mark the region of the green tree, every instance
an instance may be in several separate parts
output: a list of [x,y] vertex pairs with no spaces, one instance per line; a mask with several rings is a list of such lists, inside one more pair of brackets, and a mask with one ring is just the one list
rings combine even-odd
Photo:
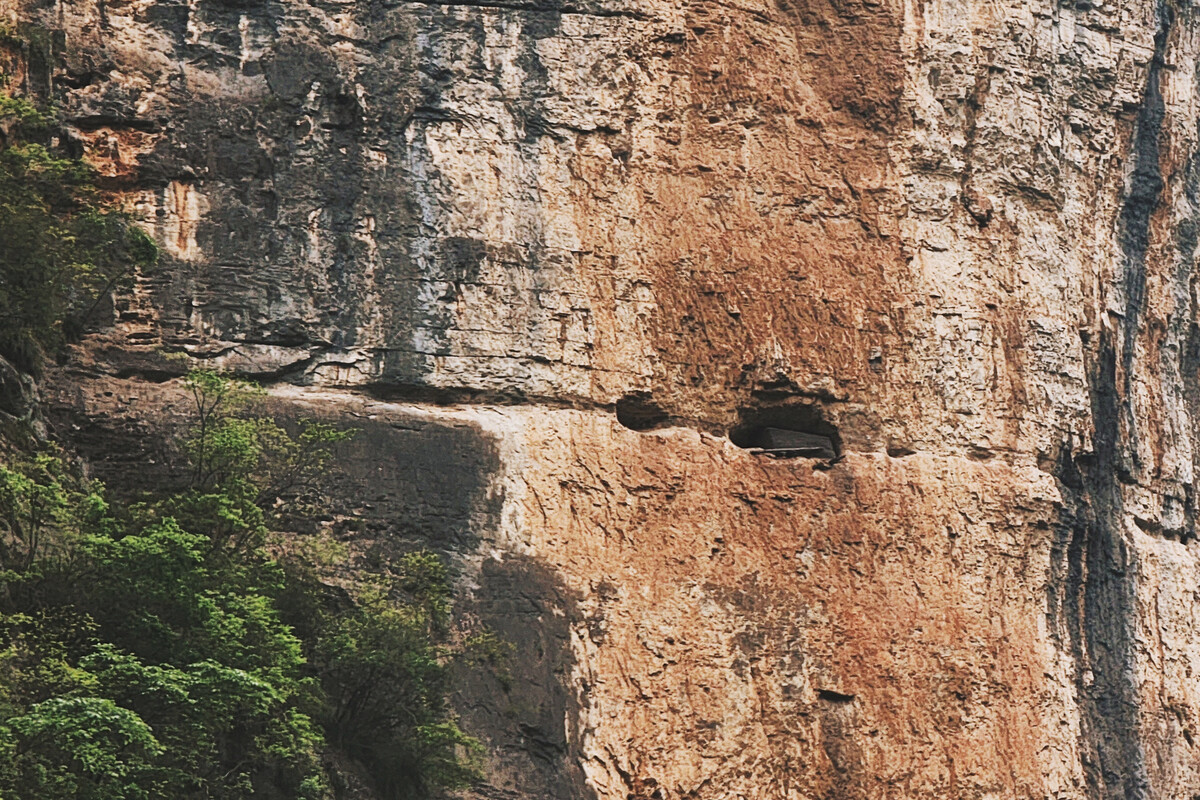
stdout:
[[107,500],[101,485],[79,482],[55,455],[45,454],[0,467],[0,529],[6,543],[0,586],[0,798],[111,797],[248,798],[270,793],[316,800],[333,791],[320,754],[331,747],[363,764],[383,798],[423,797],[479,779],[479,745],[455,723],[446,701],[455,649],[449,644],[450,580],[443,561],[429,552],[410,553],[377,574],[362,576],[349,594],[332,588],[326,556],[337,546],[289,547],[268,540],[271,524],[284,509],[293,514],[318,502],[317,479],[329,466],[333,447],[351,434],[309,421],[290,431],[253,411],[261,390],[208,371],[189,375],[196,420],[180,446],[192,465],[186,488],[124,508]]
[[7,767],[3,768],[14,796],[54,800],[144,800],[155,796],[151,762],[163,750],[147,724],[135,713],[105,697],[54,697],[33,706],[23,715],[9,718],[0,724],[0,754],[6,756]]
[[456,654],[443,643],[450,609],[450,581],[442,559],[427,551],[417,551],[401,558],[389,575],[378,574],[360,584],[354,603],[315,603],[321,585],[310,573],[306,578],[292,562],[294,591],[305,596],[287,606],[304,642],[310,670],[321,682],[323,702],[317,715],[331,743],[367,767],[382,795],[389,798],[426,797],[439,787],[460,788],[479,780],[481,749],[477,741],[462,732],[449,714],[446,699],[450,689],[450,657]]
[[96,189],[94,171],[81,160],[64,156],[48,146],[54,118],[22,99],[0,94],[0,241],[0,345],[0,355],[34,375],[40,371],[43,351],[52,351],[81,332],[116,287],[130,279],[137,269],[151,266],[158,256],[154,243],[111,203],[105,202]]

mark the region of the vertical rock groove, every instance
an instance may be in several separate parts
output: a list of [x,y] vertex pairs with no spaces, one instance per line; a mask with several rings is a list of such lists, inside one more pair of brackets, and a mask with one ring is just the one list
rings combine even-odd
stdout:
[[[1120,346],[1122,389],[1121,411],[1130,436],[1136,438],[1131,393],[1137,336],[1145,300],[1147,260],[1151,236],[1150,225],[1152,216],[1159,204],[1164,185],[1160,164],[1160,138],[1166,113],[1160,84],[1168,37],[1175,20],[1175,12],[1164,1],[1159,0],[1157,12],[1159,27],[1155,35],[1153,55],[1148,67],[1147,78],[1130,148],[1133,165],[1119,219],[1119,242],[1124,258],[1124,279],[1125,305]],[[1108,359],[1107,345],[1102,343],[1101,359]],[[1136,446],[1128,450],[1136,463]],[[1097,418],[1097,427],[1107,422]],[[1129,468],[1122,460],[1122,468]]]
[[1092,455],[1081,458],[1077,474],[1072,466],[1059,472],[1065,486],[1079,489],[1067,554],[1067,609],[1081,710],[1081,756],[1090,798],[1143,798],[1151,795],[1139,714],[1139,699],[1135,670],[1137,553],[1125,536],[1125,506],[1122,484],[1133,482],[1139,469],[1137,450],[1137,421],[1133,404],[1133,384],[1139,326],[1143,317],[1152,218],[1161,201],[1164,185],[1160,164],[1160,149],[1165,109],[1160,82],[1175,12],[1164,2],[1158,2],[1154,48],[1129,149],[1132,165],[1118,221],[1118,240],[1123,258],[1123,273],[1118,280],[1126,298],[1120,326],[1103,326],[1097,350],[1088,370],[1094,438]]

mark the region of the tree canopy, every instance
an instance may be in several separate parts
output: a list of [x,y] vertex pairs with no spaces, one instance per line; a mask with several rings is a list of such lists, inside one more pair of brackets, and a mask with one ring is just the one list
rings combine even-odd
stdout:
[[350,593],[333,591],[325,579],[329,560],[309,549],[272,547],[269,522],[282,507],[312,502],[316,476],[325,470],[333,446],[353,434],[309,421],[290,433],[270,418],[246,413],[258,392],[253,386],[208,371],[186,379],[195,401],[194,425],[182,445],[192,467],[187,488],[123,505],[108,500],[103,485],[74,478],[61,457],[44,452],[0,468],[0,741],[0,798],[245,798],[261,796],[323,798],[335,795],[337,777],[322,761],[331,748],[364,766],[381,798],[417,797],[479,779],[479,745],[459,728],[447,706],[449,662],[456,656],[448,635],[449,575],[440,557],[426,551],[413,551],[377,572],[362,576]]

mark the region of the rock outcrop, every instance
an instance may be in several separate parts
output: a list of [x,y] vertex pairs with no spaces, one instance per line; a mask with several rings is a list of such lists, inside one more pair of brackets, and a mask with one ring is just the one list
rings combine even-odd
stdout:
[[[461,715],[492,747],[490,797],[571,798],[1185,798],[1200,794],[1200,545],[1195,542],[1200,343],[1195,255],[1200,239],[1200,12],[1174,0],[1019,2],[547,0],[486,3],[356,0],[0,0],[3,15],[37,33],[14,58],[22,91],[56,94],[72,139],[153,231],[165,256],[47,384],[55,422],[116,483],[171,424],[180,354],[269,382],[280,415],[314,414],[368,430],[347,453],[343,513],[366,520],[357,536],[364,547],[420,538],[452,554],[462,573],[460,609],[518,643],[517,684],[466,686]],[[775,458],[736,446],[728,435],[758,426],[790,428],[830,440],[836,458]]]

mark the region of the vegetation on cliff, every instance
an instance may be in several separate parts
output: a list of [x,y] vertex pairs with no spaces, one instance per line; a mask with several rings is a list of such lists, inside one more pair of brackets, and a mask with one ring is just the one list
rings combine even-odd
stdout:
[[[344,589],[328,579],[335,542],[303,547],[269,536],[274,518],[317,513],[316,481],[328,465],[332,446],[350,434],[310,421],[291,433],[266,417],[246,414],[259,392],[254,386],[207,371],[188,376],[195,419],[181,446],[189,466],[186,487],[132,504],[113,503],[100,484],[73,473],[67,452],[0,447],[0,800],[129,800],[159,798],[323,798],[336,794],[342,772],[328,764],[333,753],[365,770],[379,797],[404,799],[476,780],[478,745],[458,728],[447,709],[449,578],[437,555],[418,551]],[[50,147],[53,118],[22,99],[0,95],[0,344],[0,356],[31,373],[82,329],[121,283],[156,260],[156,247],[125,214],[102,201],[89,166]]]
[[93,170],[79,159],[68,157],[53,147],[53,116],[40,110],[27,101],[0,93],[0,321],[0,355],[30,373],[39,372],[43,352],[55,352],[63,342],[76,336],[120,284],[155,261],[157,250],[152,241],[120,210],[103,202],[95,186]]
[[[346,584],[331,579],[338,543],[310,536],[306,544],[270,533],[275,520],[320,514],[319,478],[328,469],[333,446],[352,434],[310,421],[291,431],[251,411],[261,389],[225,376],[199,370],[188,375],[194,421],[177,448],[188,465],[186,484],[124,504],[113,501],[100,483],[82,479],[65,449],[0,440],[0,800],[289,797],[322,798],[339,795],[347,764],[357,765],[380,798],[422,797],[477,780],[479,745],[457,726],[447,706],[449,665],[458,653],[448,636],[449,576],[440,558],[419,551]],[[80,332],[121,283],[156,260],[156,248],[125,214],[102,201],[88,165],[51,147],[53,118],[25,101],[0,94],[0,355],[28,373],[40,373],[44,358]]]
[[333,751],[363,766],[380,797],[426,796],[439,787],[463,786],[478,777],[477,744],[459,729],[447,708],[449,579],[439,557],[416,551],[345,589],[326,581],[335,542],[306,547],[269,535],[271,519],[281,513],[305,513],[334,445],[351,434],[312,422],[291,433],[267,418],[243,413],[258,394],[253,386],[205,371],[187,378],[195,400],[195,423],[183,444],[191,469],[185,488],[125,505],[109,500],[102,486],[73,477],[58,456],[42,452],[0,468],[0,789],[0,798],[131,800],[138,798],[330,797],[339,777],[322,760]]

